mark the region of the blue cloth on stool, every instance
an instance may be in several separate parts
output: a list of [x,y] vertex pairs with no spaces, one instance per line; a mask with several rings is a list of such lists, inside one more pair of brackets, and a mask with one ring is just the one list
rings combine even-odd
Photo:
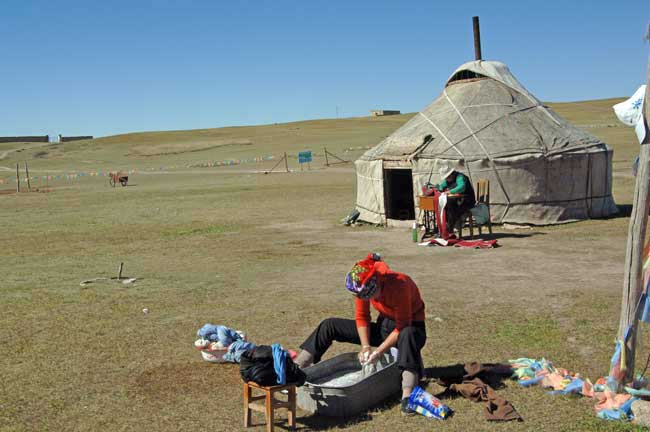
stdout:
[[287,353],[280,344],[276,343],[272,345],[274,369],[277,376],[277,383],[281,385],[286,384],[286,365]]

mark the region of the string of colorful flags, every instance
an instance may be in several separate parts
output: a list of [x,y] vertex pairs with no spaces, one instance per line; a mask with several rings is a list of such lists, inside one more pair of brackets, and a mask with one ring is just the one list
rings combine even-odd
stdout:
[[[22,181],[46,181],[69,180],[76,180],[83,177],[95,177],[102,176],[104,177],[109,176],[110,172],[96,171],[90,172],[76,172],[54,175],[47,175],[33,176],[27,177],[21,176],[20,179]],[[0,178],[0,184],[16,183],[17,182],[16,178],[4,179]],[[134,170],[122,171],[121,172],[131,175],[136,173],[136,169],[132,169]]]
[[[181,168],[216,167],[219,166],[230,166],[251,163],[261,163],[259,162],[274,160],[276,156],[270,155],[240,159],[232,159],[216,161],[212,161],[196,164],[189,164],[182,166],[177,165],[164,167],[135,169],[131,169],[127,171],[119,171],[128,175],[136,174],[137,171],[160,171]],[[77,180],[83,177],[108,177],[111,171],[98,171],[82,172],[76,171],[63,174],[51,175],[29,176],[31,177],[20,176],[21,181],[44,181]],[[5,179],[0,178],[0,184],[16,183],[16,177]]]
[[356,147],[351,147],[343,149],[343,152],[346,153],[352,151],[363,150],[367,150],[373,147],[371,146],[358,146]]
[[[133,169],[126,171],[119,171],[131,175],[136,174],[137,171],[160,171],[181,168],[204,168],[213,167],[230,166],[253,163],[258,163],[275,160],[278,156],[270,155],[239,159],[230,159],[190,164],[183,166],[174,166],[153,168]],[[111,171],[95,171],[85,172],[75,171],[62,174],[48,175],[38,175],[27,177],[21,176],[19,180],[32,182],[39,181],[69,181],[76,180],[87,177],[108,177]],[[351,147],[343,149],[344,153],[357,150],[365,150],[371,148],[370,146],[360,146],[356,147]],[[15,183],[18,181],[13,176],[9,178],[0,178],[0,185],[4,184]],[[288,157],[297,158],[297,155],[288,155]]]
[[202,163],[194,164],[187,165],[187,168],[200,168],[204,167],[227,166],[238,165],[242,164],[251,163],[257,163],[274,160],[276,156],[270,155],[265,156],[261,156],[252,158],[242,159],[232,159],[217,161],[210,161]]

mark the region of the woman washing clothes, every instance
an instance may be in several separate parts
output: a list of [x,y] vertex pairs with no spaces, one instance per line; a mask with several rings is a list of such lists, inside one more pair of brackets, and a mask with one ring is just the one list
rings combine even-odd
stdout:
[[[418,288],[411,278],[405,274],[390,270],[377,254],[369,254],[365,259],[358,262],[346,276],[346,287],[355,297],[355,319],[331,318],[323,320],[301,346],[302,350],[294,361],[299,367],[304,368],[320,361],[322,356],[334,341],[351,343],[361,345],[358,357],[362,364],[373,364],[392,347],[398,348],[397,364],[402,373],[402,394],[401,411],[405,416],[415,413],[408,408],[408,399],[413,389],[418,383],[422,370],[421,350],[426,341],[425,314],[425,306]],[[370,304],[379,312],[376,322],[371,322]]]

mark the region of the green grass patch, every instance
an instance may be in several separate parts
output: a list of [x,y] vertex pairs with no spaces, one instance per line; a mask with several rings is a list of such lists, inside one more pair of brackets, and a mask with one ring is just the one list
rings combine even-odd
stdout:
[[511,322],[505,321],[497,324],[494,334],[494,337],[499,344],[505,344],[512,347],[523,349],[539,351],[555,349],[560,345],[563,339],[563,333],[559,326],[558,322],[551,317],[534,317],[521,322]]

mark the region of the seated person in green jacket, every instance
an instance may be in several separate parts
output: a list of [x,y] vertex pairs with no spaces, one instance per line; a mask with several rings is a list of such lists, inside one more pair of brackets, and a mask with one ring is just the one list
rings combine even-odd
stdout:
[[440,184],[433,186],[439,191],[455,195],[462,195],[458,198],[448,199],[445,209],[448,229],[449,233],[453,232],[453,228],[456,224],[462,215],[475,206],[475,195],[474,190],[468,177],[464,174],[457,171],[452,168],[443,168],[440,169],[440,175],[443,180]]

